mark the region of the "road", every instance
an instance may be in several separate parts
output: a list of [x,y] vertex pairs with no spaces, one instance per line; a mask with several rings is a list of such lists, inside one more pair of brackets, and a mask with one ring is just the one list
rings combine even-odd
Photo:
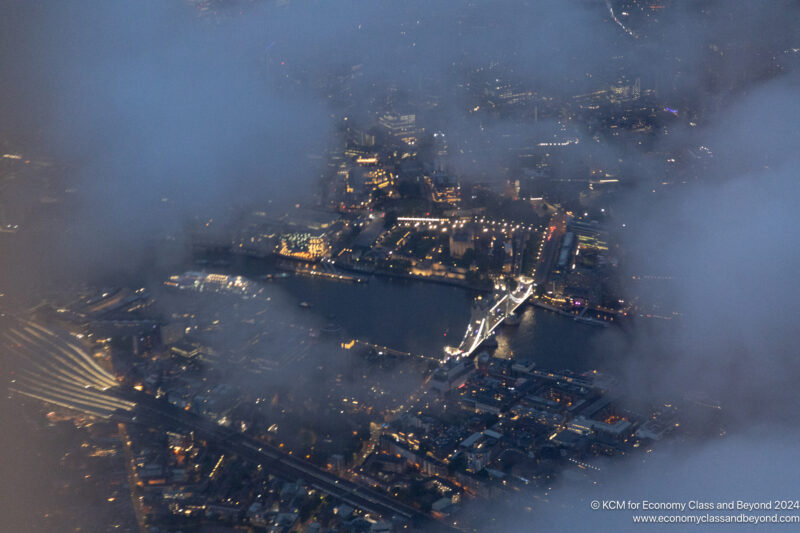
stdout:
[[561,239],[565,233],[566,219],[564,213],[559,211],[553,214],[550,220],[549,227],[544,231],[537,255],[537,262],[534,273],[534,280],[537,285],[542,286],[546,286],[553,263],[560,248],[561,243]]

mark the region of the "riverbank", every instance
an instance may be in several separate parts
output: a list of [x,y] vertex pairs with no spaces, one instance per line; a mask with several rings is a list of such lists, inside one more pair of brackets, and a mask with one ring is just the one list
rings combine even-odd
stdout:
[[334,264],[340,269],[361,273],[366,273],[377,276],[388,277],[434,283],[458,287],[479,292],[489,292],[493,289],[490,284],[477,284],[471,283],[461,280],[446,278],[438,276],[425,276],[398,272],[394,272],[389,270],[373,268],[369,269],[344,262],[339,262]]

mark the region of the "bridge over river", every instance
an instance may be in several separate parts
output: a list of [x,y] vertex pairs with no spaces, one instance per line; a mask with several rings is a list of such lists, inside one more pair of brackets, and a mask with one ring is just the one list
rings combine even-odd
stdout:
[[491,336],[494,331],[503,321],[512,316],[515,310],[532,295],[534,287],[534,281],[530,278],[523,275],[510,282],[517,284],[512,288],[508,285],[497,285],[494,292],[488,297],[480,296],[473,302],[471,319],[463,339],[457,347],[447,346],[444,350],[443,363],[452,358],[461,358],[468,357],[485,341]]

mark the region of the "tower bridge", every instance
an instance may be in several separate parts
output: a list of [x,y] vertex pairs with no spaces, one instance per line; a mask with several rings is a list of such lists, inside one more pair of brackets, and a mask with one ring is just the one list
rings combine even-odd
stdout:
[[506,285],[498,285],[490,297],[478,296],[471,309],[471,319],[463,339],[457,347],[447,346],[444,350],[443,363],[452,358],[458,359],[470,356],[494,331],[505,319],[512,315],[517,308],[530,297],[533,292],[534,286],[533,280],[525,276],[521,276],[515,279],[516,285],[513,289]]

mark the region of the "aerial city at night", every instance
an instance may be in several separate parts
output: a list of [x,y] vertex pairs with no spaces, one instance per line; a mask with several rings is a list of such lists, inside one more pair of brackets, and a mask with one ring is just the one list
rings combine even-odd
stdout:
[[800,224],[800,2],[727,0],[429,0],[118,0],[0,0],[0,487],[0,532],[470,532],[800,531],[800,356],[796,320],[800,313],[800,253],[793,232]]

